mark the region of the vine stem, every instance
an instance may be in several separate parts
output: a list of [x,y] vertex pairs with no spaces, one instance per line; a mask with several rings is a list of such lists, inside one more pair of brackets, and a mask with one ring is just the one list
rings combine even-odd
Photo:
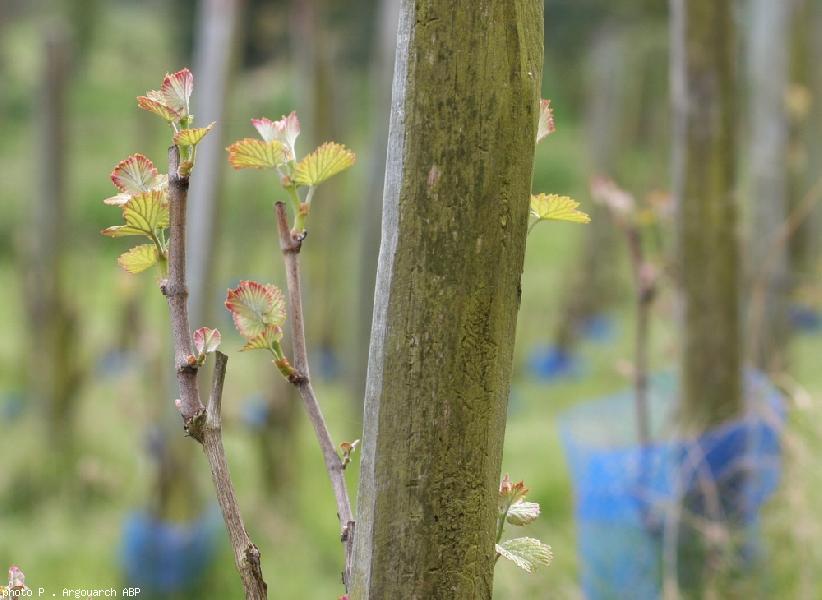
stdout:
[[197,381],[198,369],[193,357],[187,305],[188,295],[185,278],[185,248],[186,208],[189,178],[179,174],[180,155],[178,146],[171,146],[169,150],[169,218],[168,278],[161,281],[161,290],[168,302],[175,353],[175,365],[180,396],[176,404],[182,416],[187,433],[201,444],[209,465],[216,494],[234,553],[236,567],[242,578],[246,600],[267,600],[267,587],[262,574],[259,549],[250,539],[245,527],[230,474],[222,441],[221,424],[221,413],[223,386],[226,372],[227,356],[217,351],[211,393],[206,407],[201,403]]
[[293,365],[298,374],[290,378],[291,383],[297,387],[321,448],[326,469],[334,492],[341,529],[341,540],[344,546],[345,562],[342,580],[347,592],[350,585],[355,524],[345,480],[342,462],[330,435],[320,406],[310,381],[304,329],[304,320],[301,297],[301,285],[299,256],[305,233],[289,229],[286,208],[284,202],[277,202],[275,208],[281,249],[285,265],[291,322],[293,353]]
[[635,405],[637,432],[639,444],[644,447],[650,442],[649,408],[648,403],[648,352],[650,321],[650,311],[656,291],[656,286],[644,257],[641,235],[636,225],[623,224],[630,252],[632,268],[636,291],[636,308],[634,381],[635,393]]
[[180,176],[178,170],[180,159],[179,148],[173,145],[169,150],[169,172],[168,176],[169,218],[168,277],[161,282],[161,290],[168,302],[174,348],[175,369],[180,396],[177,406],[183,418],[187,430],[197,441],[202,442],[200,432],[191,430],[195,419],[206,410],[200,400],[197,377],[198,369],[195,361],[189,360],[193,355],[187,305],[188,293],[185,278],[185,267],[186,263],[185,248],[186,211],[189,178]]
[[228,466],[222,441],[221,424],[221,408],[223,385],[228,357],[217,350],[212,383],[212,390],[209,398],[203,433],[203,448],[210,466],[212,479],[234,553],[236,567],[240,573],[245,591],[247,600],[267,600],[267,587],[262,574],[259,548],[251,541],[244,524]]

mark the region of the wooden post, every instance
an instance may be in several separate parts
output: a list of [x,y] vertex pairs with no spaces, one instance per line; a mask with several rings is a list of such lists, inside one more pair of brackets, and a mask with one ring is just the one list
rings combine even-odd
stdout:
[[[313,244],[303,257],[307,282],[306,307],[312,316],[306,332],[312,352],[325,353],[332,357],[339,357],[341,348],[339,341],[342,330],[339,317],[340,305],[346,300],[340,292],[346,273],[335,267],[343,243],[346,213],[344,201],[338,181],[332,180],[317,188],[313,201],[315,207],[311,216],[310,236],[314,239],[321,239],[323,244]],[[324,142],[337,137],[337,104],[341,95],[335,83],[334,62],[330,38],[334,31],[326,24],[331,3],[327,0],[297,0],[294,4],[293,38],[294,56],[299,71],[298,88],[300,98],[302,134],[299,141],[299,154],[306,154]]]
[[[621,117],[625,114],[625,78],[631,73],[627,66],[624,32],[612,25],[606,25],[596,35],[587,58],[588,67],[586,135],[587,149],[592,175],[614,177],[620,136],[623,130]],[[579,329],[585,320],[607,309],[616,300],[619,281],[612,266],[612,258],[618,251],[617,234],[606,208],[593,204],[593,220],[585,230],[579,259],[574,261],[572,284],[565,287],[554,336],[555,345],[566,352],[572,350],[576,343]]]
[[789,122],[786,108],[789,64],[788,35],[790,28],[791,2],[774,2],[770,0],[754,0],[751,6],[752,27],[748,42],[750,71],[750,148],[749,162],[750,174],[747,196],[751,205],[750,258],[751,292],[749,338],[750,354],[755,366],[763,371],[778,370],[784,365],[788,333],[788,297],[790,282],[787,246],[780,238],[788,213],[788,175],[787,171]]
[[543,3],[539,0],[404,0],[401,4],[384,197],[382,233],[364,418],[363,451],[351,598],[491,598],[499,480],[527,224],[543,52]]
[[37,114],[38,146],[37,170],[35,179],[40,187],[37,200],[33,204],[34,209],[29,256],[30,265],[26,285],[32,336],[32,364],[37,366],[37,371],[30,374],[32,389],[44,408],[51,441],[65,458],[69,456],[76,387],[79,381],[78,366],[75,357],[77,340],[73,332],[74,322],[64,299],[62,270],[65,250],[67,137],[66,132],[66,101],[71,51],[71,45],[67,30],[58,26],[45,31],[41,92]]
[[789,203],[791,218],[795,220],[791,225],[787,242],[791,274],[800,297],[807,288],[812,288],[818,281],[819,265],[822,260],[822,194],[820,176],[822,169],[822,75],[816,61],[822,51],[822,3],[818,0],[790,0],[794,8],[789,38],[791,42],[790,121],[789,163],[790,183]]
[[735,76],[734,72],[735,30],[732,3],[712,0],[672,0],[672,97],[674,105],[674,190],[678,211],[677,217],[679,253],[678,270],[683,308],[681,383],[682,389],[681,419],[684,427],[698,431],[737,415],[742,408],[737,219],[735,191]]
[[391,86],[395,57],[400,0],[381,0],[376,24],[377,36],[371,68],[372,123],[373,127],[367,192],[361,212],[361,229],[360,263],[357,340],[354,388],[356,402],[360,406],[364,394],[368,360],[368,349],[373,313],[374,293],[380,238],[380,228],[382,209],[383,187],[385,178],[386,152],[391,101]]
[[197,78],[198,93],[193,111],[201,123],[217,122],[215,129],[199,146],[197,152],[197,167],[193,172],[190,192],[187,277],[189,284],[189,309],[193,328],[203,326],[212,314],[209,310],[214,281],[215,252],[219,235],[216,225],[219,214],[223,174],[225,170],[224,117],[236,60],[239,15],[244,0],[202,0],[196,41],[194,74]]

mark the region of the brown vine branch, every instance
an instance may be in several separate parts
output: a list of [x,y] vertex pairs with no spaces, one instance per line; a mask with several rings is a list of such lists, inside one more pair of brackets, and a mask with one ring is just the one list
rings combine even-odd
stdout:
[[638,439],[640,445],[647,445],[650,439],[649,409],[648,402],[648,352],[650,321],[650,310],[655,295],[656,287],[654,277],[649,271],[649,266],[645,259],[642,244],[641,233],[636,225],[623,224],[630,252],[633,275],[635,281],[636,293],[635,363],[634,368],[635,403]]
[[304,330],[304,320],[302,308],[299,255],[305,234],[290,231],[284,202],[276,202],[276,213],[280,243],[285,265],[291,321],[293,352],[293,365],[298,374],[289,380],[297,387],[321,448],[326,468],[334,492],[341,529],[341,540],[344,544],[345,558],[345,566],[342,577],[347,592],[349,590],[355,524],[346,485],[342,463],[331,437],[318,401],[310,382],[309,371]]
[[221,424],[221,408],[223,385],[228,357],[217,350],[212,383],[212,388],[208,403],[203,434],[203,448],[209,463],[212,479],[234,553],[236,567],[240,573],[248,600],[265,600],[267,596],[267,587],[262,574],[259,549],[250,539],[244,524],[229,470],[222,441]]
[[227,356],[217,351],[211,392],[206,409],[200,400],[197,377],[198,371],[196,363],[189,359],[193,356],[187,306],[187,291],[185,277],[185,248],[186,206],[189,181],[188,176],[179,176],[180,149],[173,145],[169,150],[169,210],[170,214],[168,260],[168,278],[161,283],[161,290],[168,302],[175,353],[175,365],[180,395],[178,405],[187,432],[201,444],[208,461],[215,490],[234,553],[236,566],[242,578],[246,600],[267,600],[267,586],[262,575],[259,549],[251,541],[245,528],[231,478],[222,441],[221,424],[221,409],[223,385],[226,371]]
[[188,176],[180,176],[178,170],[180,159],[178,146],[170,146],[169,151],[168,193],[169,197],[169,220],[168,278],[161,283],[161,290],[168,302],[174,347],[175,367],[180,396],[178,407],[184,420],[186,429],[197,441],[202,442],[201,433],[193,423],[205,411],[200,399],[197,378],[197,366],[188,360],[193,353],[187,306],[188,293],[185,280],[185,245],[186,209],[189,181]]
[[595,177],[591,183],[591,191],[595,200],[607,209],[614,223],[624,235],[628,247],[635,291],[636,321],[634,335],[634,370],[633,375],[635,395],[635,413],[638,443],[645,446],[650,440],[650,421],[648,399],[648,351],[650,332],[650,312],[657,290],[657,276],[650,261],[646,260],[646,254],[643,242],[642,230],[636,220],[636,201],[633,196],[621,189],[608,177]]

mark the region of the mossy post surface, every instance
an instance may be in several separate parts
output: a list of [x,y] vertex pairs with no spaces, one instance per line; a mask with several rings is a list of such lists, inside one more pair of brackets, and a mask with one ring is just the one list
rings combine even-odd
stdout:
[[493,578],[496,507],[527,224],[543,52],[543,8],[540,0],[404,0],[401,6],[384,198],[384,211],[365,406],[362,467],[351,598],[490,598]]
[[[711,0],[672,0],[672,93],[675,120],[673,174],[677,207],[678,269],[683,313],[682,338],[680,427],[687,433],[700,433],[741,413],[742,405],[739,246],[737,224],[734,73],[735,41],[733,3]],[[732,529],[736,535],[738,523],[724,519],[710,499],[728,499],[740,482],[735,478],[686,489],[680,505],[683,516],[676,517],[675,532],[668,535],[670,557],[676,576],[665,581],[666,586],[677,585],[685,597],[701,597],[717,585],[722,567],[719,559],[728,548],[711,539],[694,523]]]
[[739,313],[739,258],[735,188],[735,145],[734,60],[735,44],[733,3],[713,0],[672,0],[672,50],[673,97],[675,116],[674,188],[678,209],[679,276],[682,288],[684,319],[682,334],[682,423],[685,428],[698,431],[734,416],[741,410],[741,353]]

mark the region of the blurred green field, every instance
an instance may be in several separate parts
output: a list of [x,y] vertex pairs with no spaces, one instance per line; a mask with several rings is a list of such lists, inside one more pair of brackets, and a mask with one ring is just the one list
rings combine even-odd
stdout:
[[[171,380],[158,365],[168,353],[165,303],[149,273],[126,280],[114,261],[126,243],[101,237],[98,231],[117,221],[117,211],[100,202],[113,191],[107,174],[120,159],[139,150],[161,164],[168,133],[161,124],[137,110],[134,97],[155,86],[164,72],[177,68],[155,16],[132,5],[119,5],[99,30],[99,47],[74,76],[70,92],[68,254],[64,287],[83,317],[74,350],[86,368],[77,423],[78,469],[61,474],[36,407],[29,403],[20,417],[0,424],[0,565],[21,564],[31,585],[49,588],[123,586],[120,554],[122,523],[129,511],[149,506],[154,471],[145,451],[147,426],[159,418],[174,427]],[[264,484],[258,441],[241,416],[247,398],[274,385],[273,369],[261,356],[237,353],[241,343],[222,307],[223,289],[246,277],[284,284],[270,208],[277,195],[269,174],[227,173],[212,324],[224,331],[223,349],[230,357],[224,404],[226,450],[251,537],[261,546],[264,570],[273,598],[335,599],[341,592],[338,575],[341,557],[333,499],[311,429],[300,412],[298,432],[280,458],[294,475],[288,488],[271,495]],[[633,322],[628,264],[623,252],[613,258],[612,268],[623,275],[615,312],[616,336],[606,343],[582,342],[580,352],[586,366],[580,375],[551,385],[539,382],[526,368],[531,349],[551,341],[562,298],[573,276],[583,229],[569,224],[542,224],[529,237],[503,470],[532,489],[528,498],[542,505],[542,516],[527,533],[552,545],[556,559],[551,567],[529,576],[502,560],[496,571],[496,598],[579,598],[571,482],[557,432],[557,415],[572,405],[625,389],[630,383],[616,366],[631,357]],[[792,400],[786,450],[789,459],[782,487],[766,508],[764,526],[769,552],[767,567],[756,577],[761,598],[813,597],[822,587],[822,552],[818,543],[822,522],[822,469],[814,458],[822,451],[822,336],[796,337],[791,352],[792,379],[807,392]],[[39,20],[27,19],[6,27],[0,49],[7,56],[4,107],[0,114],[0,176],[4,217],[0,223],[0,289],[5,290],[5,309],[0,312],[0,393],[23,392],[27,336],[19,252],[30,232],[26,227],[38,178],[33,131],[38,115],[29,100],[37,89]],[[340,92],[349,123],[342,140],[359,153],[360,163],[344,180],[335,210],[341,225],[333,246],[311,237],[305,247],[306,261],[329,260],[341,283],[328,298],[307,298],[308,321],[321,302],[333,302],[342,363],[350,373],[355,354],[360,207],[366,182],[370,131],[367,91],[362,78],[351,77]],[[555,100],[558,132],[537,150],[534,190],[573,195],[589,208],[586,148],[576,108],[558,92]],[[259,115],[278,116],[297,106],[292,84],[297,76],[285,62],[243,73],[232,95],[229,140],[251,134],[248,118]],[[321,381],[317,390],[336,441],[359,438],[361,420],[347,377]],[[620,164],[629,185],[641,192],[665,187],[668,157],[641,149],[623,153]],[[656,303],[651,357],[655,370],[676,365],[677,338],[671,289]],[[141,329],[127,332],[143,355],[109,375],[100,365],[116,344],[125,299],[139,298]],[[236,598],[239,587],[227,541],[221,532],[220,554],[196,594],[197,598]],[[191,503],[206,508],[212,500],[207,466],[192,442],[189,463],[196,485]],[[562,83],[548,64],[544,79],[545,96]],[[356,459],[348,473],[348,484],[355,489],[358,476]]]

